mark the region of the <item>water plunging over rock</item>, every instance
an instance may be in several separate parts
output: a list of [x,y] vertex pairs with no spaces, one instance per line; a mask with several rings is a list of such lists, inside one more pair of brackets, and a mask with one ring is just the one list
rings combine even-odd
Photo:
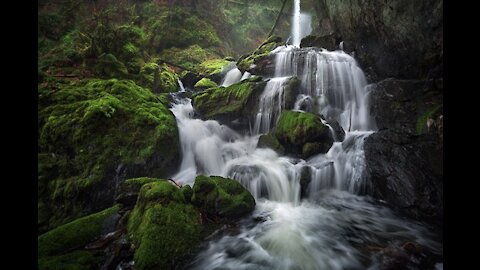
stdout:
[[[235,179],[251,192],[257,203],[253,218],[244,219],[236,231],[220,231],[201,247],[198,254],[189,267],[195,269],[361,269],[382,267],[382,250],[404,252],[405,247],[424,248],[423,254],[409,253],[407,262],[414,265],[426,254],[434,257],[442,253],[442,248],[426,228],[419,224],[398,217],[391,210],[363,195],[371,191],[371,184],[365,178],[364,142],[377,128],[369,113],[369,89],[364,74],[353,57],[342,51],[328,51],[317,48],[299,48],[295,46],[279,46],[268,54],[250,56],[239,62],[241,69],[265,76],[263,89],[258,94],[258,103],[247,111],[255,115],[250,135],[242,135],[231,129],[236,125],[223,118],[222,124],[215,121],[194,119],[192,106],[189,99],[177,99],[172,109],[179,126],[183,158],[181,169],[173,178],[183,183],[192,183],[197,174],[216,175]],[[207,102],[218,109],[225,100],[234,104],[239,99],[233,95],[214,101],[214,94],[207,91],[194,98],[195,108],[206,117],[201,108]],[[284,117],[285,113],[316,119],[299,124],[295,117]],[[293,31],[294,45],[298,37],[298,18],[294,15]],[[317,145],[327,139],[329,145],[324,149]],[[234,71],[238,80],[242,72]],[[394,252],[384,256],[400,256]],[[287,92],[295,94],[292,100]],[[228,93],[229,89],[224,88],[222,93]],[[296,8],[294,14],[299,14],[300,10]]]

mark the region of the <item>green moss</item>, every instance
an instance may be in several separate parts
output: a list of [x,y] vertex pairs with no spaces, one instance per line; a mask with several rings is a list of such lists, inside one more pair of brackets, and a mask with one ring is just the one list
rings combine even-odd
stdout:
[[128,228],[128,232],[135,244],[136,248],[134,259],[136,269],[171,269],[179,265],[187,258],[189,253],[201,240],[204,232],[201,223],[199,212],[191,205],[185,204],[185,199],[182,191],[174,185],[165,181],[145,184],[141,189],[137,204],[129,217]]
[[265,84],[264,82],[256,82],[257,77],[252,77],[248,79],[225,88],[226,87],[214,87],[198,93],[193,96],[193,107],[206,118],[213,118],[222,115],[234,114],[238,115],[244,112],[250,113],[247,103],[253,99],[256,99],[256,95],[261,93]]
[[182,186],[181,191],[183,194],[186,202],[189,203],[191,202],[191,198],[193,194],[193,192],[191,186],[187,185],[183,185],[185,186]]
[[199,73],[205,76],[209,76],[221,73],[223,72],[225,67],[231,63],[231,62],[225,59],[211,59],[213,60],[208,60],[201,63],[197,68]]
[[145,64],[141,69],[139,74],[140,78],[140,83],[144,86],[152,89],[153,91],[161,93],[178,92],[178,75],[173,71],[165,64],[161,65],[161,66],[154,62],[150,62]]
[[436,105],[438,106],[433,107],[428,110],[417,119],[416,128],[417,135],[420,135],[425,133],[425,129],[427,128],[427,123],[428,119],[432,118],[438,111],[441,107],[442,109],[442,105]]
[[118,212],[119,206],[115,206],[94,214],[80,218],[72,222],[65,224],[39,236],[38,239],[38,253],[40,257],[52,255],[62,254],[71,250],[82,247],[101,235],[104,222],[107,218]]
[[213,81],[207,78],[203,78],[197,82],[194,86],[196,88],[206,88],[206,89],[214,87],[218,87],[218,85]]
[[199,207],[202,212],[206,213],[212,217],[237,218],[250,212],[255,208],[255,201],[252,195],[238,182],[234,180],[217,176],[208,177],[200,175],[196,177],[193,189],[192,202]]
[[328,131],[328,127],[324,125],[321,121],[320,117],[314,114],[310,113],[294,111],[283,111],[279,118],[274,134],[280,142],[287,143],[295,145],[303,145],[304,143],[313,141],[324,133]]
[[276,152],[280,155],[284,155],[285,153],[285,149],[280,143],[275,136],[274,136],[271,133],[267,134],[261,135],[258,141],[257,147],[262,148],[270,148]]
[[50,226],[58,225],[71,219],[85,214],[82,209],[92,203],[90,198],[97,192],[103,192],[105,187],[94,188],[103,181],[111,181],[114,170],[121,164],[125,166],[148,162],[153,159],[156,164],[149,169],[137,172],[146,175],[154,175],[165,176],[174,170],[180,152],[177,126],[175,118],[168,108],[168,100],[164,97],[157,97],[149,90],[138,86],[133,81],[117,80],[99,80],[95,79],[64,84],[54,91],[47,89],[38,89],[43,96],[39,106],[39,198],[51,209]]
[[94,256],[91,252],[85,251],[73,251],[75,252],[68,253],[64,255],[54,256],[42,257],[38,259],[38,270],[82,270],[97,269],[100,267],[100,263],[99,259]]
[[252,53],[243,57],[239,60],[237,64],[238,68],[242,71],[249,70],[251,65],[253,65],[264,57],[270,54],[271,51],[280,45],[281,45],[281,37],[271,36],[266,40]]
[[175,47],[163,50],[160,55],[160,58],[176,64],[189,69],[194,70],[203,62],[207,60],[212,59],[218,58],[218,54],[214,50],[206,48],[203,48],[196,44],[191,45],[186,48],[177,48]]

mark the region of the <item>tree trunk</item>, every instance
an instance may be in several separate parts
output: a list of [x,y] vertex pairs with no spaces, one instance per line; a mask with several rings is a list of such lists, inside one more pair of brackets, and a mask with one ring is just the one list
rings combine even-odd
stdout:
[[267,37],[267,38],[271,36],[273,33],[278,23],[279,19],[283,12],[283,10],[286,4],[287,0],[284,0],[282,4],[281,10],[280,11],[276,19],[274,24]]

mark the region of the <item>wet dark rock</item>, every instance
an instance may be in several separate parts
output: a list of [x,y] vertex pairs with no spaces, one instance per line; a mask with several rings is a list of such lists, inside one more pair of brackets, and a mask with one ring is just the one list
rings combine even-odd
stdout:
[[303,166],[301,172],[300,180],[301,194],[300,192],[301,198],[302,198],[306,197],[309,191],[309,187],[311,180],[312,171],[311,167],[307,166]]
[[336,39],[334,35],[330,34],[331,35],[319,36],[315,36],[311,35],[307,36],[301,40],[301,42],[300,47],[304,48],[305,47],[315,47],[324,48],[330,51],[332,51],[338,49],[338,43],[336,43]]
[[334,134],[335,132],[335,137],[336,141],[340,141],[340,142],[344,140],[345,138],[345,132],[344,130],[336,120],[327,120],[327,123],[332,127]]
[[364,147],[366,162],[366,175],[371,183],[372,195],[376,198],[384,200],[393,207],[414,218],[434,223],[440,224],[443,216],[443,163],[442,148],[437,139],[431,135],[413,136],[403,133],[397,133],[391,130],[384,130],[370,135],[365,141]]

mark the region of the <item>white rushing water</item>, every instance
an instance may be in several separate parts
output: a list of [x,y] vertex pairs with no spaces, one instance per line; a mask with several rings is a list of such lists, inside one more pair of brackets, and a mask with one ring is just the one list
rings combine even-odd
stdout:
[[293,5],[293,10],[291,30],[292,42],[292,46],[299,47],[301,43],[301,39],[306,36],[310,34],[312,31],[311,23],[312,21],[311,15],[301,12],[301,7],[300,0],[294,0]]
[[[376,126],[368,111],[368,86],[364,75],[354,58],[342,51],[331,52],[314,48],[298,48],[300,32],[300,0],[295,0],[292,33],[294,46],[281,46],[272,52],[275,56],[275,73],[273,78],[269,78],[260,99],[252,136],[242,135],[216,121],[195,119],[191,99],[174,97],[172,111],[176,117],[179,130],[183,157],[179,172],[171,178],[180,183],[193,185],[196,175],[218,175],[235,179],[251,192],[257,203],[253,214],[241,220],[237,230],[221,230],[202,246],[187,268],[194,269],[380,269],[390,255],[382,250],[396,250],[406,242],[413,242],[430,254],[442,254],[442,247],[423,225],[401,218],[384,206],[366,196],[358,196],[368,191],[369,185],[364,176],[365,163],[363,145],[364,139],[374,132]],[[344,141],[337,139],[327,153],[316,155],[306,160],[285,156],[280,156],[270,149],[256,147],[260,135],[273,129],[280,114],[285,108],[285,87],[292,77],[297,77],[300,81],[299,93],[293,109],[322,114],[328,121],[322,120],[333,131],[330,121],[337,121],[346,132]],[[222,85],[227,86],[251,76],[232,67],[225,75]],[[301,177],[306,170],[310,172],[305,197],[301,198]]]

